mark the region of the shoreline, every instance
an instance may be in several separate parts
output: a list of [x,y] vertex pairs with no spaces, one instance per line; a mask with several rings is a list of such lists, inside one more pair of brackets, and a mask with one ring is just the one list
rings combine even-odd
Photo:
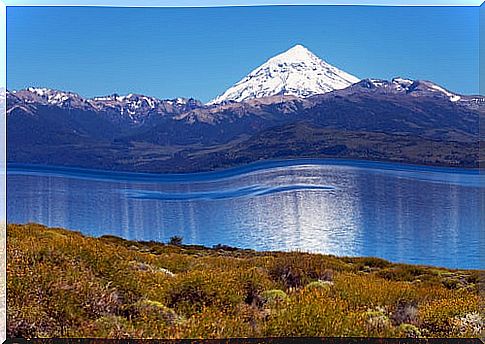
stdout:
[[88,168],[66,165],[53,165],[7,162],[6,167],[7,174],[25,171],[38,172],[50,172],[63,173],[67,175],[91,175],[100,177],[104,174],[108,174],[126,178],[138,176],[144,179],[158,179],[162,180],[171,179],[178,181],[186,179],[190,177],[202,180],[211,176],[219,174],[224,177],[229,177],[240,174],[262,170],[266,168],[291,167],[293,166],[312,165],[347,166],[364,168],[401,171],[458,173],[476,175],[480,175],[481,167],[473,168],[436,165],[423,165],[399,162],[351,159],[303,158],[296,159],[266,159],[229,167],[197,172],[184,172],[180,173],[160,172],[140,172],[128,170],[106,169],[100,169]]
[[376,256],[343,256],[327,253],[323,253],[301,250],[291,250],[287,251],[279,250],[260,250],[249,248],[239,247],[227,245],[222,243],[218,243],[211,246],[207,246],[200,244],[181,243],[176,245],[173,245],[168,242],[153,240],[137,240],[124,238],[120,236],[109,234],[104,234],[97,236],[84,233],[80,230],[71,229],[62,227],[50,226],[35,222],[19,223],[11,223],[7,222],[7,228],[10,226],[17,226],[21,227],[30,226],[36,226],[48,229],[65,231],[80,235],[86,238],[98,240],[104,240],[113,241],[125,245],[156,246],[175,246],[183,250],[208,251],[212,252],[243,253],[255,255],[264,255],[293,254],[312,255],[346,260],[373,259],[384,261],[389,264],[398,265],[413,266],[423,268],[439,269],[451,271],[458,271],[485,272],[485,268],[451,267],[437,265],[418,263],[399,262]]
[[[485,271],[485,267],[481,268],[454,267],[450,267],[438,265],[415,263],[399,262],[376,256],[345,256],[301,250],[291,250],[287,251],[277,250],[259,250],[255,249],[231,246],[220,243],[210,246],[206,246],[199,244],[183,244],[175,245],[182,249],[219,252],[217,251],[249,253],[257,255],[293,254],[313,255],[317,255],[325,257],[333,257],[339,259],[350,260],[357,259],[375,259],[384,261],[390,264],[413,266],[417,267],[442,269],[452,271],[471,271],[478,272]],[[80,232],[83,236],[100,239],[111,239],[117,241],[123,241],[127,243],[135,243],[141,245],[171,245],[167,242],[157,241],[132,240],[114,235],[110,235],[90,236]]]

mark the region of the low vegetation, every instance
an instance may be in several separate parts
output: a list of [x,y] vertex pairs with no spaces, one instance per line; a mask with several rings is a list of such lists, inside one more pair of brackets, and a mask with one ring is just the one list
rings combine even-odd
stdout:
[[378,258],[339,258],[332,256],[301,253],[259,252],[222,246],[207,248],[182,244],[181,238],[177,238],[170,244],[151,242],[133,242],[110,236],[98,238],[86,237],[77,232],[31,224],[8,226],[7,275],[8,337],[33,337],[192,338],[301,336],[464,337],[478,337],[485,326],[481,307],[485,298],[478,292],[483,271],[456,270],[391,263]]

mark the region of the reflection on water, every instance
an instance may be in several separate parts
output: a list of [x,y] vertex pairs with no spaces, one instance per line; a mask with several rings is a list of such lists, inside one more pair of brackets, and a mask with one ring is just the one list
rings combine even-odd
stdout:
[[90,235],[112,234],[130,239],[167,241],[173,235],[183,236],[185,242],[207,245],[221,244],[265,250],[297,250],[355,256],[378,256],[395,261],[467,268],[483,268],[479,252],[485,248],[480,241],[480,195],[483,179],[478,173],[464,171],[427,168],[414,169],[391,164],[361,163],[332,164],[315,162],[301,165],[292,163],[272,164],[204,175],[190,175],[174,178],[150,178],[134,174],[123,175],[106,172],[95,174],[24,168],[9,169],[8,178],[8,220],[12,223],[36,222],[79,230]]

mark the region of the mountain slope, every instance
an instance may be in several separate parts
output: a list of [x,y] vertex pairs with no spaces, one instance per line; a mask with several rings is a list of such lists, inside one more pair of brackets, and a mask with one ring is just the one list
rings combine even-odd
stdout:
[[207,104],[210,105],[231,101],[240,102],[246,100],[271,96],[276,95],[294,95],[298,97],[307,97],[313,95],[326,93],[338,89],[342,89],[349,86],[354,83],[359,81],[359,79],[327,63],[319,58],[301,45],[297,45],[292,48],[270,59],[262,65],[254,70],[247,76],[212,101]]
[[344,89],[303,98],[289,95],[273,96],[206,106],[195,100],[161,100],[140,95],[111,96],[86,99],[68,92],[48,91],[40,95],[34,89],[7,93],[7,157],[9,162],[76,166],[80,167],[153,172],[195,172],[227,167],[262,159],[306,157],[363,159],[449,166],[477,167],[479,163],[479,123],[485,119],[485,97],[457,95],[429,81],[411,80],[396,78],[392,80],[364,79]]

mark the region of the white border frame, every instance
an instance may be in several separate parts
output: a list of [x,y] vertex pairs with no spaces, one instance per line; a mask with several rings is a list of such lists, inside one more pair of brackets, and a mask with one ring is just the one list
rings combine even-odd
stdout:
[[[481,77],[485,70],[485,42],[482,42],[482,31],[485,36],[485,3],[481,0],[366,0],[341,1],[335,0],[306,0],[302,1],[294,0],[137,0],[93,0],[89,1],[75,0],[0,0],[0,140],[0,258],[0,342],[4,342],[6,338],[6,225],[7,221],[6,208],[6,97],[6,30],[6,6],[94,6],[117,7],[217,7],[242,6],[323,5],[351,5],[376,6],[480,6],[479,51],[479,88],[480,94],[485,94],[485,77]],[[485,191],[482,196],[481,208],[485,210]],[[482,214],[481,222],[484,226],[485,214]],[[485,263],[485,251],[480,257]],[[483,133],[481,131],[479,136],[481,141]],[[482,240],[485,239],[485,231],[482,235]],[[479,169],[482,173],[482,165]]]

